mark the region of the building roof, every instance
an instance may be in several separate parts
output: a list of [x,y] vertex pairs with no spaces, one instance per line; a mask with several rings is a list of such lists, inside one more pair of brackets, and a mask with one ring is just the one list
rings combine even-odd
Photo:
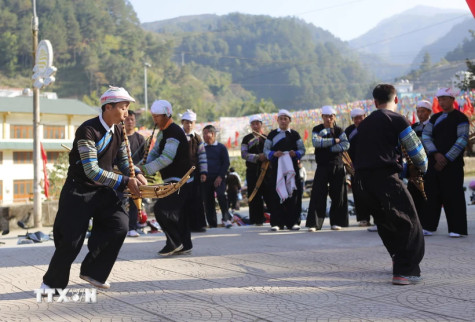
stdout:
[[[40,113],[47,114],[79,115],[90,115],[97,116],[101,110],[96,107],[92,107],[76,99],[49,99],[40,97]],[[25,113],[33,113],[33,97],[25,97],[0,97],[0,112]]]
[[[33,151],[33,140],[25,142],[25,141],[18,142],[10,141],[0,141],[0,151],[8,150],[21,151]],[[42,141],[43,146],[45,150],[49,151],[53,150],[54,151],[61,151],[68,152],[67,149],[62,146],[62,144],[71,147],[73,142],[71,141],[64,141],[59,142],[51,142]]]

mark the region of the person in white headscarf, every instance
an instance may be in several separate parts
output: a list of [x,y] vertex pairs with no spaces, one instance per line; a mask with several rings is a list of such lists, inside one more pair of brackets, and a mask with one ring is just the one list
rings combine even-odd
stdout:
[[[430,116],[432,112],[432,103],[426,100],[422,100],[417,102],[416,107],[416,111],[419,121],[415,123],[411,126],[420,140],[422,141],[422,134],[425,127],[429,122]],[[424,227],[424,213],[427,208],[427,201],[424,197],[419,189],[415,185],[412,181],[409,180],[407,186],[408,190],[410,193],[413,199],[421,225]],[[430,231],[424,230],[423,231],[424,236],[431,236],[432,234]]]
[[[68,286],[71,266],[81,249],[88,229],[90,217],[93,217],[93,228],[87,244],[89,251],[81,265],[79,277],[98,288],[107,289],[111,287],[107,280],[128,231],[128,215],[123,208],[117,193],[127,188],[135,195],[140,195],[139,185],[148,183],[139,169],[135,167],[136,177],[130,177],[129,164],[122,126],[117,125],[127,117],[130,103],[135,101],[124,88],[110,87],[101,97],[101,113],[96,117],[85,122],[78,127],[69,157],[69,167],[67,177],[61,193],[58,210],[53,227],[55,250],[40,288],[47,292],[55,293],[53,289],[64,289]],[[123,175],[117,174],[112,170],[115,161]]]
[[[161,177],[165,183],[175,183],[181,180],[191,167],[188,141],[182,128],[174,122],[172,117],[173,113],[172,106],[167,100],[157,100],[152,104],[151,109],[153,120],[160,131],[157,136],[154,146],[147,157],[146,164],[142,165],[143,172],[148,175],[153,175],[160,171]],[[162,256],[167,256],[179,253],[190,253],[192,249],[192,244],[188,218],[185,214],[185,205],[189,202],[192,183],[195,178],[191,177],[180,189],[180,193],[174,193],[164,198],[158,198],[154,206],[154,210],[155,216],[167,238],[165,246],[157,253]]]
[[262,127],[262,117],[259,115],[252,115],[249,119],[250,128],[252,132],[243,137],[241,145],[241,157],[246,161],[246,171],[247,193],[249,198],[256,188],[257,181],[262,171],[267,171],[253,198],[249,203],[249,217],[250,223],[261,227],[265,221],[264,212],[264,200],[269,210],[271,206],[271,199],[270,194],[271,190],[270,173],[270,169],[264,170],[262,168],[263,162],[268,160],[267,159],[263,151],[264,147],[265,137]]
[[346,135],[342,128],[336,126],[336,111],[330,106],[323,106],[321,110],[323,120],[322,124],[315,126],[312,130],[312,142],[315,149],[315,158],[317,166],[313,183],[306,224],[310,232],[314,232],[321,229],[326,216],[327,200],[328,194],[332,200],[329,214],[331,230],[340,230],[344,227],[349,227],[347,192],[345,180],[345,171],[342,159],[342,153],[348,150],[350,146]]
[[429,167],[425,177],[425,184],[428,206],[424,213],[423,228],[427,236],[437,230],[443,204],[447,220],[449,236],[455,238],[467,235],[467,213],[465,197],[463,188],[464,172],[463,154],[468,141],[469,129],[469,122],[466,115],[454,108],[455,94],[452,88],[441,88],[436,93],[442,111],[432,116],[429,122],[424,128],[422,136],[424,146],[429,156]]
[[[299,172],[298,161],[305,155],[305,148],[302,140],[298,132],[290,128],[292,114],[284,109],[279,110],[277,120],[279,127],[271,131],[267,137],[264,146],[264,153],[272,166],[272,180],[276,185],[276,189],[272,192],[273,200],[271,210],[271,231],[277,231],[281,230],[285,227],[292,230],[300,230],[300,213],[298,204],[301,186],[300,177],[295,174]],[[287,173],[282,172],[282,166],[286,166]]]
[[192,186],[191,201],[185,206],[185,213],[190,220],[190,228],[192,232],[206,232],[206,221],[203,204],[203,200],[201,196],[201,183],[205,182],[208,173],[206,153],[203,140],[199,134],[194,131],[196,119],[196,113],[189,109],[181,116],[181,123],[187,137],[190,151],[191,162],[196,168],[193,174],[194,178]]

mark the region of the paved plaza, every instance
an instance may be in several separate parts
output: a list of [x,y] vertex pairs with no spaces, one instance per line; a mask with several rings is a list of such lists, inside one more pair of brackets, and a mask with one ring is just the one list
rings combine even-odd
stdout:
[[[86,253],[85,245],[72,268],[68,295],[69,302],[58,302],[56,296],[50,304],[45,297],[39,304],[33,291],[39,287],[54,249],[52,241],[31,245],[17,245],[17,235],[25,231],[14,231],[0,239],[5,244],[0,247],[0,321],[267,321],[314,321],[318,320],[407,321],[475,321],[475,206],[469,206],[469,237],[457,239],[448,238],[444,214],[437,233],[426,239],[426,254],[422,263],[423,283],[417,285],[395,286],[391,284],[391,260],[377,234],[356,225],[355,217],[351,217],[351,227],[340,231],[330,231],[327,218],[322,232],[310,233],[306,230],[270,232],[269,225],[210,229],[205,233],[193,233],[194,248],[192,254],[161,258],[157,254],[164,244],[165,237],[162,233],[136,238],[127,238],[110,277],[111,290],[98,291],[95,303],[86,303],[83,298],[75,302],[72,293],[90,291],[90,286],[79,278],[79,266]],[[43,232],[50,232],[50,228],[44,228]]]

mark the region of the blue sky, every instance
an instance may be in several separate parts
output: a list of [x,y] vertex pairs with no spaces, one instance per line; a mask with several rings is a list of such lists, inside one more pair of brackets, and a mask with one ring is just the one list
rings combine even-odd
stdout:
[[294,16],[327,30],[343,40],[348,40],[358,37],[377,25],[382,20],[416,6],[421,5],[442,8],[461,9],[471,14],[465,0],[341,0],[295,0],[291,1],[277,0],[177,0],[170,1],[156,0],[129,0],[133,6],[141,22],[148,22],[173,18],[181,16],[203,14],[207,13],[223,15],[233,12],[237,12],[249,14],[262,14],[277,17]]

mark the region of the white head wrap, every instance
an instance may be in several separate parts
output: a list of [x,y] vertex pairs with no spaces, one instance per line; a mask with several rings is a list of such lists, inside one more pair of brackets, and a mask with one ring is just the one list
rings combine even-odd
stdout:
[[335,110],[332,106],[326,105],[327,106],[323,106],[321,110],[322,115],[332,115],[332,114],[336,115],[336,111]]
[[431,111],[432,111],[432,105],[429,101],[425,100],[422,100],[417,102],[416,108],[420,107],[425,108]]
[[169,101],[163,100],[158,100],[154,101],[151,107],[151,113],[154,114],[164,114],[168,117],[170,117],[172,114],[172,106]]
[[292,117],[291,113],[287,110],[285,109],[281,109],[280,111],[279,109],[278,116],[280,116],[284,115],[290,117],[288,118],[292,118]]
[[192,121],[190,122],[196,121],[196,113],[189,109],[187,109],[185,113],[184,112],[180,120],[185,120]]
[[131,102],[135,102],[135,99],[129,95],[129,94],[124,88],[120,87],[118,87],[110,86],[108,90],[100,97],[101,105],[102,106],[109,103],[116,103],[126,101]]
[[262,118],[261,116],[256,114],[257,115],[254,115],[250,116],[249,123],[251,123],[255,121],[259,121],[262,122]]
[[454,98],[455,98],[456,95],[453,89],[449,88],[441,88],[437,90],[436,96],[439,97],[448,96]]
[[353,118],[357,116],[362,116],[366,114],[364,110],[360,108],[355,108],[351,110],[350,114],[351,118]]

